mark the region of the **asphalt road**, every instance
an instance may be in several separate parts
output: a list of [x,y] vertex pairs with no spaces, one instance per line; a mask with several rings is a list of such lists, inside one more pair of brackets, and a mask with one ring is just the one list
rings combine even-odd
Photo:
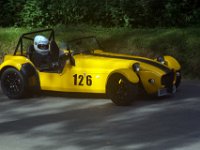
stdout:
[[141,98],[131,106],[127,107],[123,107],[115,106],[111,101],[100,96],[90,96],[90,98],[74,95],[54,95],[49,96],[46,94],[38,97],[25,100],[9,100],[0,92],[0,150],[184,150],[200,150],[200,81],[183,81],[182,85],[175,95],[170,97],[159,99]]

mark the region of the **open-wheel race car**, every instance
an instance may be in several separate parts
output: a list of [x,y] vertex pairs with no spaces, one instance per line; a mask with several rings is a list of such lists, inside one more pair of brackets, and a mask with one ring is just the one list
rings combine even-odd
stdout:
[[[181,81],[181,67],[177,60],[170,56],[163,56],[152,59],[124,54],[117,54],[103,51],[99,43],[95,37],[87,37],[68,41],[65,49],[60,50],[55,40],[54,31],[53,28],[22,34],[16,47],[14,54],[8,54],[4,56],[0,68],[1,86],[3,93],[12,99],[20,99],[40,90],[49,91],[89,93],[104,93],[117,105],[130,105],[135,99],[136,101],[138,95],[145,93],[151,95],[163,96],[175,93]],[[34,44],[38,44],[41,49],[45,46],[39,44],[33,40],[38,35],[43,35],[47,37],[48,44],[47,48],[48,52],[45,57],[49,60],[39,63],[36,48]]]

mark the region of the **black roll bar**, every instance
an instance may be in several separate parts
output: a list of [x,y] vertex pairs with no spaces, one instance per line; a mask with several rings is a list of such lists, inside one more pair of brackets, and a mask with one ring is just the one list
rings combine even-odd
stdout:
[[33,40],[34,39],[27,36],[28,35],[35,34],[43,32],[51,32],[49,38],[48,37],[49,40],[53,39],[55,42],[55,37],[54,30],[52,29],[43,29],[45,30],[41,30],[25,33],[20,36],[20,37],[14,52],[14,54],[15,56],[20,46],[21,55],[22,54],[23,56],[23,39]]

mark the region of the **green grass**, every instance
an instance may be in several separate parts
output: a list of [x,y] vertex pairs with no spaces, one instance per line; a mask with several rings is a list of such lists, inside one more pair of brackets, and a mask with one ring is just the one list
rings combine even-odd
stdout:
[[9,53],[13,51],[14,51],[16,45],[21,34],[28,31],[27,29],[17,28],[0,28],[0,55],[2,55],[4,53]]
[[[61,26],[63,25],[54,27],[57,41],[59,43],[63,41],[67,41],[76,38],[93,35],[97,37],[102,45],[106,51],[110,51],[118,53],[127,53],[136,55],[140,55],[150,57],[155,57],[159,55],[171,55],[178,59],[181,63],[183,72],[186,77],[195,78],[200,78],[200,43],[200,28],[166,28],[144,29],[118,28],[105,28],[98,26],[89,26],[85,25],[75,26]],[[19,36],[23,33],[31,30],[32,29],[18,28],[0,28],[0,55],[5,52],[9,53],[13,51],[17,43]]]

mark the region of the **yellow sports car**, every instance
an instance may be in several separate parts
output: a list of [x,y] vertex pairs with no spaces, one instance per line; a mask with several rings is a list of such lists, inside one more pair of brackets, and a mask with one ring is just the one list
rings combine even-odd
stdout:
[[[181,66],[175,58],[168,56],[159,57],[152,59],[136,56],[111,53],[103,51],[95,37],[86,37],[70,41],[59,49],[55,41],[54,33],[54,29],[47,29],[38,31],[22,34],[16,47],[14,54],[9,55],[5,55],[0,67],[1,86],[3,93],[12,99],[19,99],[31,94],[39,90],[67,92],[90,93],[104,93],[117,105],[129,105],[141,94],[148,94],[152,95],[163,96],[175,93],[181,81]],[[37,51],[42,53],[41,57],[36,55]],[[44,38],[43,36],[48,36],[48,38]]]

